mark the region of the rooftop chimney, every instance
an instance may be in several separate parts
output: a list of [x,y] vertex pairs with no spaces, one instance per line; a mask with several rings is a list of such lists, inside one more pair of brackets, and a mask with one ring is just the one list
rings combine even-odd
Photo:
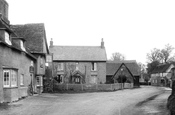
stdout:
[[1,14],[4,21],[9,24],[8,15],[8,8],[9,6],[7,2],[5,1],[7,0],[0,0],[0,14]]
[[101,42],[101,48],[106,48],[104,46],[104,42],[102,37]]
[[53,39],[51,37],[50,46],[51,47],[53,47]]

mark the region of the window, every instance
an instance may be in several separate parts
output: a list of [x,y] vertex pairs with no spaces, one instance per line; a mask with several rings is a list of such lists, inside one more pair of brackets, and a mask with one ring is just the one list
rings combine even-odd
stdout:
[[6,87],[17,87],[17,72],[18,71],[14,70],[6,69],[8,70],[3,70],[3,86]]
[[5,70],[3,71],[4,83],[4,87],[10,87],[10,70]]
[[36,79],[36,85],[39,86],[43,86],[43,80],[42,76],[37,76]]
[[5,33],[5,42],[9,45],[13,45],[11,43],[9,34],[6,32]]
[[55,77],[55,80],[59,83],[63,83],[63,77],[65,76],[61,75],[57,75],[57,77]]
[[21,74],[20,77],[20,85],[24,85],[24,74]]
[[96,71],[97,69],[97,63],[92,62],[91,65],[91,69],[92,71]]
[[63,70],[63,63],[59,63],[58,66],[58,71]]
[[80,82],[80,77],[76,77],[75,79],[75,83],[79,84]]
[[78,63],[76,63],[76,70],[79,70]]
[[25,51],[25,49],[24,44],[22,40],[20,40],[20,45],[22,50]]
[[43,68],[44,62],[43,58],[40,58],[40,67]]
[[17,72],[13,70],[11,70],[11,87],[16,87],[17,85]]
[[34,66],[34,62],[32,60],[31,62],[31,66]]

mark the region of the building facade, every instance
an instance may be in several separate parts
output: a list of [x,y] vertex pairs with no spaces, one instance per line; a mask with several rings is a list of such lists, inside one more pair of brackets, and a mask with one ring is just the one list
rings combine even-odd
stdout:
[[107,84],[116,83],[133,83],[135,88],[140,86],[139,81],[140,75],[139,68],[135,60],[130,60],[132,61],[128,60],[124,60],[126,61],[116,62],[108,61],[106,67],[107,72],[106,75],[106,82]]
[[[0,10],[1,14],[0,15],[0,61],[0,102],[10,102],[15,101],[30,94],[30,90],[32,86],[33,81],[33,77],[35,73],[34,69],[35,67],[36,59],[31,53],[27,51],[25,45],[25,41],[24,39],[17,36],[16,35],[14,39],[11,35],[15,33],[11,30],[10,25],[8,19],[7,12],[4,11],[3,8],[6,8],[6,4],[8,6],[7,2],[3,0],[0,0]],[[32,70],[34,71],[29,71],[30,67],[34,68]]]
[[152,71],[151,76],[151,85],[156,86],[170,86],[172,81],[171,78],[171,70],[174,66],[174,63],[167,63],[165,64],[161,64],[159,65]]
[[58,83],[62,84],[62,83],[81,84],[96,84],[105,83],[106,81],[106,59],[107,61],[106,53],[103,40],[101,43],[101,46],[55,46],[53,45],[53,41],[51,41],[49,49],[50,51],[53,55],[53,62],[51,66],[52,66],[53,70],[53,76],[52,76]]
[[43,23],[34,23],[36,24],[31,24],[15,25],[11,25],[12,30],[14,31],[16,35],[24,38],[26,42],[25,44],[27,48],[27,50],[31,52],[31,54],[35,56],[37,58],[36,67],[36,73],[34,77],[35,77],[36,81],[34,83],[35,86],[34,87],[35,93],[41,93],[43,90],[43,80],[45,77],[46,65],[45,67],[46,59],[46,55],[50,54],[49,53],[49,49],[48,48],[46,36],[45,27]]
[[47,44],[46,36],[45,31],[44,24],[33,24],[15,25],[11,25],[9,20],[8,19],[8,3],[4,0],[0,0],[0,55],[0,102],[10,102],[18,100],[18,99],[26,96],[31,95],[34,93],[41,93],[43,88],[43,78],[45,74],[45,64],[46,56],[49,52]]

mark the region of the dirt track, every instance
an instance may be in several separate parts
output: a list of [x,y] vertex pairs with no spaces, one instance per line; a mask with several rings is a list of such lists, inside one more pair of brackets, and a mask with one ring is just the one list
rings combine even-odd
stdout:
[[[1,107],[0,111],[0,115],[31,115],[126,115],[124,114],[131,115],[134,111],[138,111],[137,107],[138,108],[140,109],[141,108],[134,106],[137,104],[145,100],[150,97],[160,93],[162,92],[162,88],[150,87],[141,87],[143,88],[121,90],[113,92],[106,92],[90,93],[68,94],[44,94],[36,96],[26,98],[26,99],[13,103],[9,106],[4,109]],[[132,108],[136,108],[129,111],[128,110]]]

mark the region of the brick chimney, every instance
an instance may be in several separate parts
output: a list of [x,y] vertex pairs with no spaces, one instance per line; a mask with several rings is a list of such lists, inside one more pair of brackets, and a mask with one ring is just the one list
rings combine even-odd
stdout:
[[101,48],[105,48],[103,38],[101,40]]
[[9,7],[8,3],[4,0],[0,0],[0,14],[1,14],[4,21],[8,24],[9,24],[8,15],[8,7]]
[[51,37],[50,46],[51,47],[53,47],[53,39]]

